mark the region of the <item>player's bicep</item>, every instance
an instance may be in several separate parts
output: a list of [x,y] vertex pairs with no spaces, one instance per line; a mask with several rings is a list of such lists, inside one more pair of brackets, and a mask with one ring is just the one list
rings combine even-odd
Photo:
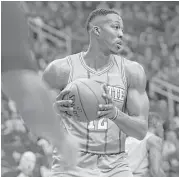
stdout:
[[44,71],[42,77],[42,79],[46,82],[49,87],[54,88],[58,87],[58,85],[56,85],[55,79],[56,81],[57,72],[56,67],[53,62],[51,63],[50,63]]
[[69,72],[69,67],[67,63],[65,57],[64,59],[56,60],[49,64],[45,70],[42,76],[43,79],[51,89],[56,90],[61,90],[67,85],[70,71]]
[[141,93],[142,92],[140,92],[136,89],[129,89],[127,99],[127,111],[129,115],[134,116],[140,116],[145,118],[146,120],[148,116],[149,106],[149,102],[148,97],[145,91]]
[[128,77],[129,86],[127,98],[127,111],[129,115],[138,117],[142,119],[147,120],[148,116],[149,108],[149,102],[148,97],[146,93],[146,78],[145,73],[142,67],[142,66],[135,62],[131,64],[127,67]]

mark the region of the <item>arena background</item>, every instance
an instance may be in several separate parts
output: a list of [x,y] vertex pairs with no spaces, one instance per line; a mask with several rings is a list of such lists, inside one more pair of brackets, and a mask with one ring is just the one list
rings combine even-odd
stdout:
[[[31,50],[36,61],[39,67],[39,73],[40,75],[48,63],[56,59],[61,58],[69,54],[78,52],[86,49],[88,41],[84,26],[85,26],[85,21],[89,13],[96,8],[101,7],[113,8],[119,11],[124,21],[124,47],[120,54],[131,60],[135,60],[142,64],[146,71],[148,82],[147,87],[147,91],[150,99],[151,111],[157,112],[164,119],[165,137],[165,142],[172,144],[172,139],[174,136],[171,132],[175,133],[179,128],[179,2],[120,2],[100,2],[96,1],[90,2],[61,2],[53,1],[49,2],[34,1],[30,2],[21,2],[20,4],[28,21],[29,27],[29,50]],[[39,177],[43,177],[48,176],[49,165],[52,148],[45,140],[40,139],[27,130],[22,124],[20,120],[20,116],[14,102],[7,97],[1,88],[2,95],[1,100],[1,136],[2,140],[1,159],[2,166],[1,173],[3,177],[26,177],[30,176]],[[179,159],[173,162],[171,158],[171,164],[164,160],[163,167],[167,173],[174,165],[176,172],[179,168]],[[170,149],[166,151],[164,146],[164,156],[170,153]],[[173,145],[177,147],[175,140],[174,138]],[[37,160],[34,162],[30,160],[35,159]],[[33,162],[35,166],[33,169]],[[177,141],[179,142],[179,136]]]

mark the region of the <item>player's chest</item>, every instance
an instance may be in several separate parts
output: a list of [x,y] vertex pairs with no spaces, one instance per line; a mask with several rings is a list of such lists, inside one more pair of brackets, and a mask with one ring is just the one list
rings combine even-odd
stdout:
[[[127,89],[126,89],[121,76],[117,73],[108,73],[108,76],[107,73],[103,73],[105,74],[99,75],[91,74],[90,76],[90,80],[91,79],[101,84],[101,87],[103,84],[107,84],[108,92],[110,96],[111,96],[113,100],[117,105],[121,107],[125,101],[127,92]],[[81,73],[80,75],[76,75],[76,77],[73,77],[73,80],[80,78],[89,78],[89,77],[86,73]]]

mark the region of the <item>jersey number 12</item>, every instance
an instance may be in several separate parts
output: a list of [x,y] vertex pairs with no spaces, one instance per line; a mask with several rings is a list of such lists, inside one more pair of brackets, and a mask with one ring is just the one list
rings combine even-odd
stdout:
[[108,123],[107,118],[102,118],[100,119],[96,121],[96,120],[94,121],[90,121],[88,125],[88,129],[91,130],[100,130],[98,131],[103,130],[107,130],[108,126]]

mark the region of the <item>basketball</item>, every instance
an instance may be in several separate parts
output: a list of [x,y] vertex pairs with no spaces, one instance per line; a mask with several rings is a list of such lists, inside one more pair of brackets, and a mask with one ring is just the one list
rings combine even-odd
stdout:
[[106,100],[102,97],[103,91],[102,84],[98,82],[94,81],[90,79],[86,79],[82,78],[84,79],[78,79],[74,81],[67,85],[66,89],[70,90],[70,93],[64,96],[63,100],[72,100],[73,113],[73,117],[82,122],[91,121],[92,121],[98,118],[97,114],[99,106],[99,104],[106,104],[105,101]]

